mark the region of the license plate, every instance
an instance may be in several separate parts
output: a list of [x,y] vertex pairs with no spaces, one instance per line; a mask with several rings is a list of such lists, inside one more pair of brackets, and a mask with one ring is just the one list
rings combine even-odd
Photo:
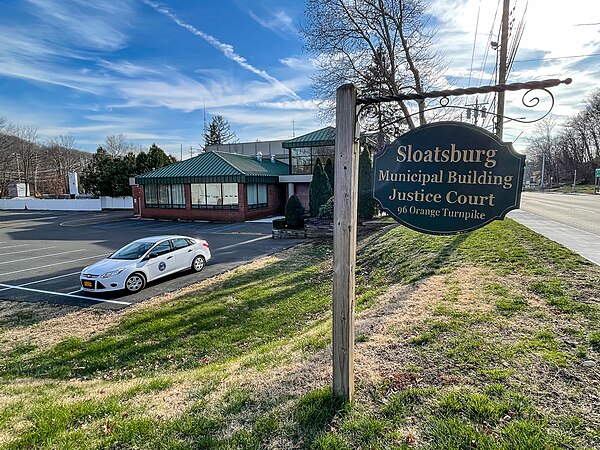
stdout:
[[94,282],[93,281],[85,280],[83,282],[83,287],[89,288],[93,288],[94,284]]

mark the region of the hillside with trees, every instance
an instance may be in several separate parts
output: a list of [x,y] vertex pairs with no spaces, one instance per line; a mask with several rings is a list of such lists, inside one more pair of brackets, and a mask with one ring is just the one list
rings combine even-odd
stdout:
[[532,136],[529,140],[527,149],[528,161],[539,184],[543,181],[545,187],[550,187],[551,184],[555,185],[572,183],[575,177],[577,183],[590,184],[594,182],[594,168],[600,168],[600,90],[592,95],[583,111],[568,119],[560,126],[555,118],[548,118],[538,123]]
[[32,196],[61,196],[69,194],[68,173],[75,172],[79,174],[81,192],[97,195],[118,196],[131,195],[130,178],[176,162],[175,158],[165,153],[161,148],[154,144],[146,151],[128,139],[123,134],[107,136],[104,143],[94,154],[77,149],[75,140],[70,133],[49,139],[43,140],[36,127],[19,125],[11,123],[4,117],[0,117],[0,197],[7,197],[10,183],[24,183],[28,185]]
[[69,193],[68,178],[68,172],[80,172],[87,164],[91,158],[91,154],[75,148],[75,142],[71,134],[61,135],[43,142],[36,127],[12,124],[5,118],[0,117],[0,197],[5,197],[8,193],[7,189],[10,183],[25,183],[29,185],[31,194],[61,195]]

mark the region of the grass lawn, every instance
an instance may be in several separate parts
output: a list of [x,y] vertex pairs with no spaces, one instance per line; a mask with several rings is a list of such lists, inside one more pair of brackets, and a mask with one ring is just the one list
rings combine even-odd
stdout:
[[306,243],[183,290],[144,302],[121,312],[8,302],[0,302],[0,449],[508,449],[600,449],[600,268],[508,219],[467,234],[445,237],[425,236],[393,224],[360,237],[357,266],[356,393],[353,404],[343,404],[331,396],[331,242]]
[[595,185],[593,184],[590,184],[586,185],[577,185],[574,191],[572,185],[565,185],[559,188],[555,189],[553,189],[559,192],[569,193],[573,192],[580,193],[594,194],[596,189]]

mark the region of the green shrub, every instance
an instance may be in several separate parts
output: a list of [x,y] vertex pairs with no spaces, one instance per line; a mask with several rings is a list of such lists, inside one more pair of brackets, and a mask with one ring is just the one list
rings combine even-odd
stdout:
[[320,219],[333,219],[334,209],[334,198],[333,196],[329,198],[325,204],[323,204],[319,210],[318,217]]
[[373,181],[371,153],[366,147],[359,155],[358,194],[358,217],[363,220],[371,220],[377,213],[377,203],[373,198],[372,185]]
[[324,170],[328,178],[332,191],[333,193],[334,191],[334,168],[333,163],[331,158],[327,158],[324,168]]
[[304,208],[300,200],[296,195],[292,195],[287,201],[285,208],[285,221],[288,228],[302,228],[304,225]]
[[285,218],[283,219],[275,219],[272,221],[272,225],[273,229],[278,229],[276,230],[285,229],[286,227],[286,220]]
[[333,194],[328,178],[319,159],[317,158],[314,169],[312,180],[309,187],[309,201],[310,217],[317,217],[321,206],[324,205]]

